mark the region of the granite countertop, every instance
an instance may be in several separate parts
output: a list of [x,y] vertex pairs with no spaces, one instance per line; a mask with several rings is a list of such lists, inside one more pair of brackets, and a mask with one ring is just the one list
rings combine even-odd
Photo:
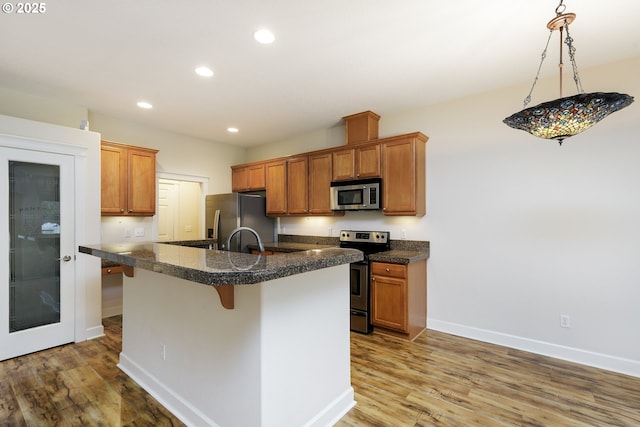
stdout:
[[231,285],[252,284],[320,269],[359,261],[363,259],[363,253],[357,250],[332,247],[318,248],[311,250],[301,250],[276,256],[265,256],[205,249],[174,244],[145,242],[133,243],[94,245],[79,246],[79,252],[99,257],[118,264],[127,265],[164,274],[207,285]]
[[369,255],[369,261],[392,263],[399,264],[407,264],[421,260],[426,259],[430,256],[428,251],[400,250],[396,250],[392,249],[392,250]]
[[[338,248],[340,245],[318,244],[312,243],[290,242],[263,242],[264,250],[268,250],[282,252],[296,252],[301,251],[322,249],[331,248]],[[251,249],[258,249],[258,244],[248,244],[247,246]]]
[[[372,261],[402,264],[408,264],[429,258],[430,250],[430,244],[426,241],[391,240],[391,250],[370,255],[368,260]],[[277,242],[271,242],[263,243],[265,250],[269,250],[281,252],[291,252],[314,249],[338,247],[340,243],[338,237],[299,236],[289,235],[280,235],[281,240]],[[257,244],[248,244],[249,248],[254,249],[258,249]]]

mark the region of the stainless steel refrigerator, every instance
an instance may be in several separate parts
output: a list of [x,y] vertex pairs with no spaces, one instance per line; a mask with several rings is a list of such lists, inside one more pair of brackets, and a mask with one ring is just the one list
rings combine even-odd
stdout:
[[[226,249],[226,243],[229,235],[237,227],[249,227],[255,230],[263,242],[272,242],[277,241],[276,224],[275,219],[266,216],[266,197],[262,194],[226,193],[228,194],[206,195],[206,215],[205,220],[206,234],[208,238],[216,238],[218,242],[218,249]],[[255,236],[246,231],[237,232],[231,242],[231,251],[242,252],[249,252],[247,245],[257,243]]]

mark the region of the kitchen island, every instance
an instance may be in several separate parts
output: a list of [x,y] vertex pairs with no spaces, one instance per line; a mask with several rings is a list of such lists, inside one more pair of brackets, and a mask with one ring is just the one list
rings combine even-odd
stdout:
[[[124,277],[122,350],[118,366],[183,421],[193,426],[328,426],[333,424],[355,404],[350,378],[349,321],[349,263],[362,260],[362,252],[332,247],[271,257],[156,243],[131,244],[79,246],[80,252],[134,267],[133,277]],[[223,306],[227,297],[231,289],[232,307]]]

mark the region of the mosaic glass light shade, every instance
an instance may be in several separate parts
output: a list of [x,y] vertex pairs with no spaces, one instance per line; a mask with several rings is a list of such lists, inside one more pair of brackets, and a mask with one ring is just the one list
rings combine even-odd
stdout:
[[547,102],[525,109],[506,118],[502,121],[512,128],[524,130],[535,136],[546,139],[555,139],[561,144],[564,139],[577,134],[589,128],[612,113],[630,105],[635,100],[632,96],[615,92],[604,93],[599,91],[594,93],[584,93]]

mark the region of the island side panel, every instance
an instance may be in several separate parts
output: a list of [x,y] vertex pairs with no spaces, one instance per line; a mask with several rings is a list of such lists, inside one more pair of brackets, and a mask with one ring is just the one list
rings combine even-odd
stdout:
[[235,285],[235,307],[232,311],[222,308],[217,294],[212,287],[136,268],[136,277],[124,279],[123,311],[123,348],[119,366],[176,415],[192,426],[218,425],[228,427],[249,425],[265,427],[289,425],[324,426],[332,425],[355,404],[350,383],[349,336],[349,264],[332,267],[252,285]]
[[124,278],[123,297],[123,345],[119,366],[172,412],[190,426],[259,426],[261,409],[260,374],[261,370],[260,301],[259,286],[236,286],[236,308],[232,310],[223,309],[214,287],[208,286],[137,268],[134,278]]
[[288,426],[331,426],[355,405],[353,389],[350,380],[350,367],[349,264],[314,271],[267,282],[261,285],[262,295],[262,366],[263,426],[273,427]]

